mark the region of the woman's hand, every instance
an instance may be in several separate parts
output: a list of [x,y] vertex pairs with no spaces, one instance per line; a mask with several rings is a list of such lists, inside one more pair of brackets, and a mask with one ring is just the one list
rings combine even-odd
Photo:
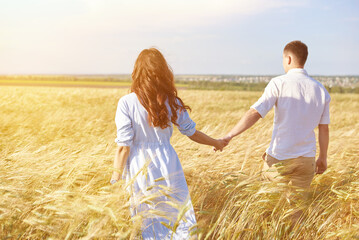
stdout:
[[228,145],[230,141],[231,141],[233,137],[232,136],[227,134],[226,136],[221,139],[223,140],[227,143],[225,144]]
[[217,138],[216,143],[214,146],[214,151],[222,151],[225,146],[229,144],[228,143],[226,140],[222,139],[218,139]]
[[120,180],[121,178],[121,174],[119,172],[115,171],[114,171],[110,181],[111,184],[113,184]]
[[219,150],[222,151],[225,146],[227,146],[232,138],[233,137],[231,137],[227,135],[228,136],[226,136],[222,138],[217,140],[218,141],[220,141],[219,145],[220,144],[220,145],[224,144],[222,148],[219,148],[219,146],[218,147],[214,146],[213,150],[215,151]]

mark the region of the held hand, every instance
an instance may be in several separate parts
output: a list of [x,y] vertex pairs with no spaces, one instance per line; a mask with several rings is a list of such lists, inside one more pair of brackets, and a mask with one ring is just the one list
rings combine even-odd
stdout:
[[122,175],[118,172],[114,171],[110,181],[111,184],[113,184],[120,180],[121,176]]
[[223,139],[217,139],[216,142],[217,142],[213,149],[215,151],[222,151],[224,147],[229,143],[227,142]]
[[316,172],[317,174],[321,174],[325,172],[327,168],[327,159],[323,157],[319,157],[316,162]]
[[226,147],[232,139],[232,136],[226,135],[226,136],[221,139],[224,140],[226,144]]
[[[220,139],[218,139],[224,143],[224,147],[227,146],[232,138],[231,136],[227,135],[226,136]],[[221,151],[224,149],[219,149],[215,147],[213,149],[214,151],[221,150]]]

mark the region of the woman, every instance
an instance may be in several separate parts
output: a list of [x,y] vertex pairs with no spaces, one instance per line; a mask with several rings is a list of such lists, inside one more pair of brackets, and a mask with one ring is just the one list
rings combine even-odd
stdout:
[[161,53],[157,49],[151,48],[142,51],[136,61],[132,75],[131,93],[124,96],[119,100],[115,120],[117,128],[117,137],[115,141],[119,145],[114,162],[114,167],[120,171],[114,171],[111,181],[112,185],[122,177],[125,178],[131,194],[131,212],[133,216],[138,216],[142,218],[142,238],[148,239],[186,239],[195,238],[195,233],[191,232],[195,229],[196,221],[183,170],[177,155],[170,143],[170,138],[173,131],[173,125],[177,126],[180,132],[196,142],[212,146],[216,149],[222,150],[225,144],[222,140],[216,140],[195,129],[195,124],[191,119],[187,111],[190,107],[184,104],[178,96],[172,71]]

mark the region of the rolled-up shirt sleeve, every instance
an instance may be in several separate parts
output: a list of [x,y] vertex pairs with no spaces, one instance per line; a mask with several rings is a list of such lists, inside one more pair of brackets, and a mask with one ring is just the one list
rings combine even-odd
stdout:
[[328,92],[326,90],[326,98],[324,108],[319,124],[329,124],[330,122],[329,105],[329,104],[331,100],[331,98]]
[[196,132],[195,125],[196,127],[196,123],[191,119],[187,110],[185,109],[181,110],[180,109],[177,113],[178,118],[177,119],[178,128],[181,133],[187,136],[191,136]]
[[264,118],[268,112],[272,109],[275,104],[277,100],[279,95],[279,91],[276,85],[272,79],[267,85],[262,95],[258,100],[257,102],[253,104],[250,108],[254,109],[260,114],[262,118]]
[[128,107],[124,99],[125,98],[121,98],[118,103],[115,119],[115,121],[117,129],[117,136],[115,140],[118,146],[129,146],[132,144],[133,140],[134,133],[131,119],[129,115],[129,112]]

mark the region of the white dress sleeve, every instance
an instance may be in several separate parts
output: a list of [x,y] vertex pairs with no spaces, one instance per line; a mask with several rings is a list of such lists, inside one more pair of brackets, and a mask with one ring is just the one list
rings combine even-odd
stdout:
[[196,125],[196,124],[190,117],[187,110],[185,108],[184,110],[178,111],[177,112],[177,117],[178,115],[177,122],[179,131],[183,134],[187,136],[192,136],[196,131],[195,127]]
[[129,115],[129,111],[128,106],[124,98],[123,97],[119,100],[118,104],[115,119],[115,121],[117,129],[117,137],[115,140],[118,146],[129,146],[131,145],[133,141],[134,133],[131,119]]
[[270,111],[275,104],[277,100],[279,95],[279,91],[276,85],[272,79],[267,85],[262,95],[255,104],[254,104],[249,108],[252,108],[256,110],[261,116],[263,118],[264,118],[266,114]]

